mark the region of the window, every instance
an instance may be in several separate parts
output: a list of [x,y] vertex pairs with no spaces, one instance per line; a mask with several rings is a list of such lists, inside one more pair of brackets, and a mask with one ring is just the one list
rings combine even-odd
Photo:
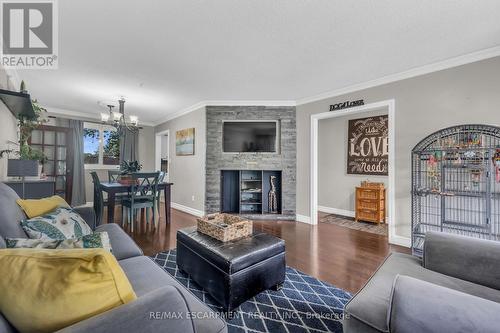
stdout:
[[120,151],[119,147],[120,143],[120,138],[118,133],[115,128],[111,126],[92,123],[84,123],[84,162],[87,167],[92,168],[114,168],[119,165],[119,161]]

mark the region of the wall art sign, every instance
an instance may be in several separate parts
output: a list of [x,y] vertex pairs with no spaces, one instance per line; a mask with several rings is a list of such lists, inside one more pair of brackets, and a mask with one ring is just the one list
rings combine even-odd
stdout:
[[388,175],[388,115],[378,116],[349,120],[348,129],[348,142],[347,174],[376,175]]
[[176,132],[176,156],[183,156],[194,155],[195,139],[195,128],[189,128],[177,131]]
[[364,100],[360,99],[362,100],[348,101],[347,101],[330,105],[330,107],[329,111],[334,111],[342,109],[354,107],[364,105]]

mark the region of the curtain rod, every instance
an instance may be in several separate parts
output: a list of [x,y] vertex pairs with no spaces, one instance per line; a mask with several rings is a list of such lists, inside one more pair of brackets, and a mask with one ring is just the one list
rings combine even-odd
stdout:
[[[51,115],[49,115],[48,118],[56,119],[60,118],[58,119],[76,120],[79,120],[85,122],[101,125],[103,124],[102,122],[93,120],[88,120],[73,118],[63,117],[59,117]],[[139,126],[138,129],[143,129],[143,127]],[[111,124],[110,126],[112,126]]]

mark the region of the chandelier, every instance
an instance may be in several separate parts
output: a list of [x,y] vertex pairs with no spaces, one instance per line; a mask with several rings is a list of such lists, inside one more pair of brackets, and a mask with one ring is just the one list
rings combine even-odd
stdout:
[[124,108],[125,100],[122,96],[122,98],[118,100],[119,105],[119,109],[117,113],[117,111],[113,111],[114,105],[108,104],[107,107],[109,108],[108,113],[101,113],[101,119],[103,124],[111,125],[116,128],[120,135],[123,135],[124,131],[128,130],[132,132],[136,132],[139,130],[138,123],[138,117],[133,115],[129,116],[129,122],[126,121]]

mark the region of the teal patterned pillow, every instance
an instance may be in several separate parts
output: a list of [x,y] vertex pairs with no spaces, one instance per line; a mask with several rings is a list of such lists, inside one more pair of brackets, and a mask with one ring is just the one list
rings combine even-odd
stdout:
[[51,249],[64,249],[87,248],[103,248],[111,252],[112,250],[107,232],[95,232],[95,233],[78,238],[72,239],[37,239],[15,238],[5,238],[7,248],[28,248]]
[[60,207],[55,210],[47,214],[29,219],[21,221],[21,226],[31,239],[54,239],[58,240],[80,238],[92,233],[91,229],[82,218],[80,215],[69,208],[64,207]]

